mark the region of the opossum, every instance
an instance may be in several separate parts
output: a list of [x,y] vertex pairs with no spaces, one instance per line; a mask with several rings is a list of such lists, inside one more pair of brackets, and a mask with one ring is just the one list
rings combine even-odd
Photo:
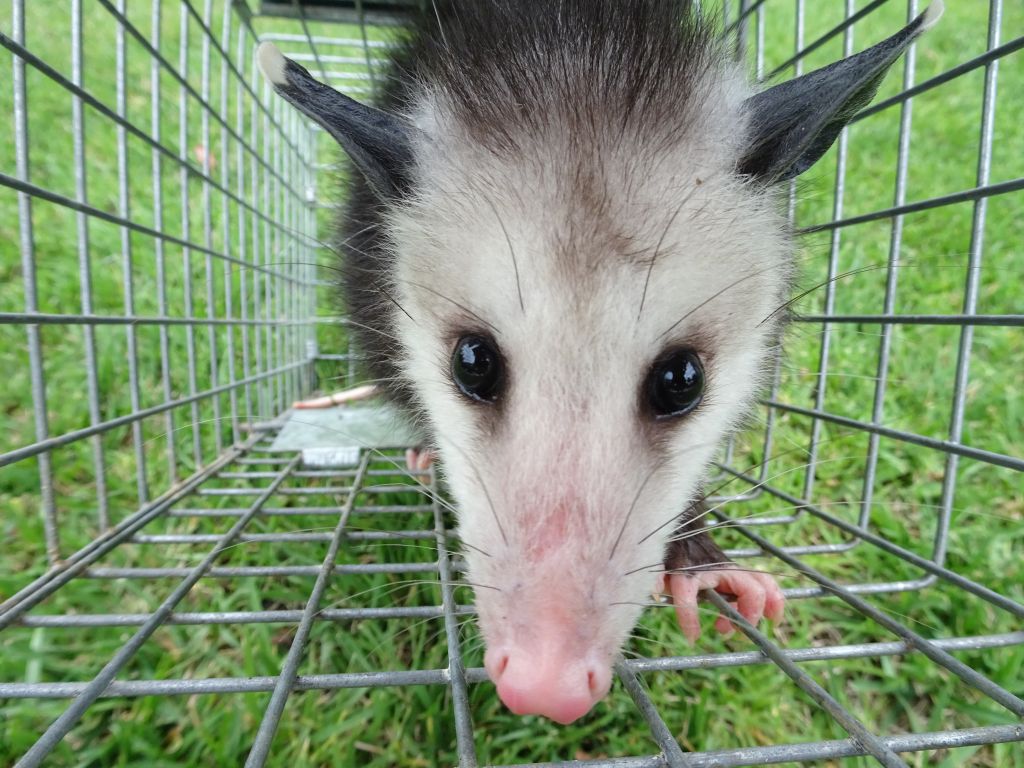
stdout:
[[669,589],[684,633],[696,639],[698,589],[713,588],[734,597],[745,619],[781,618],[784,596],[772,577],[733,567],[703,527],[702,485],[717,445],[747,417],[777,353],[794,267],[794,250],[778,192],[824,155],[848,120],[870,101],[891,64],[942,12],[938,2],[894,36],[852,57],[763,91],[750,84],[715,32],[685,0],[438,0],[412,21],[395,53],[377,106],[363,105],[325,85],[263,42],[257,57],[274,90],[336,138],[358,169],[349,186],[340,237],[344,298],[370,373],[390,397],[424,426],[458,510],[458,529],[486,648],[485,667],[508,708],[568,723],[587,713],[610,689],[613,664],[651,593]]

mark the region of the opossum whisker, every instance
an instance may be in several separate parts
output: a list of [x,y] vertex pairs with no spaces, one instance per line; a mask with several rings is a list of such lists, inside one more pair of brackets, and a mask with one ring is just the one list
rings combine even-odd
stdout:
[[840,280],[868,272],[888,269],[921,268],[931,268],[938,269],[947,268],[964,269],[964,264],[937,264],[919,263],[908,259],[896,264],[885,262],[874,263],[851,269],[833,276],[800,293],[786,301],[758,323],[755,327],[759,327],[777,315],[805,297],[818,290]]
[[[405,537],[405,532],[378,528],[374,528],[363,526],[346,528],[347,531],[364,532],[370,532],[382,534],[399,538]],[[457,536],[450,536],[462,546],[465,546],[475,550],[488,557],[492,557],[490,554],[464,540]],[[405,543],[404,546],[415,547],[437,551],[437,544],[421,544]],[[445,549],[444,551],[451,555],[458,555],[462,553],[458,550]],[[379,542],[385,543],[389,546],[393,546],[392,542]]]
[[[687,506],[637,541],[637,546],[642,543],[671,523],[690,512],[695,506],[708,497],[716,494],[730,484],[738,480],[738,476],[734,476],[715,487],[712,491],[701,494],[701,498]],[[753,465],[741,474],[745,474],[763,465],[767,462],[797,451],[808,452],[802,445],[771,456]],[[753,490],[786,473],[796,471],[805,468],[807,464],[803,464],[797,467],[767,478],[748,490]],[[732,500],[727,498],[713,508],[705,511],[687,520],[687,524],[698,520]],[[839,459],[823,460],[818,462],[848,460],[853,456],[846,456]],[[852,433],[847,433],[839,437],[847,437]],[[819,445],[824,443],[829,441],[821,441]]]
[[[627,638],[637,643],[645,644],[659,648],[665,651],[677,651],[679,647],[678,643],[673,643],[665,640],[657,639],[651,636],[648,636],[632,633]],[[639,653],[634,651],[634,656],[641,657]]]
[[[670,601],[666,602],[654,601],[616,601],[608,604],[609,606],[626,605],[638,606],[644,608],[674,608],[674,604]],[[719,616],[717,609],[697,604],[696,609],[699,612]]]
[[[794,453],[802,453],[810,455],[810,451],[807,446],[788,439],[792,443],[792,447],[776,452],[753,464],[747,466],[738,474],[748,474],[770,462],[777,460]],[[727,486],[736,482],[741,479],[738,475],[733,475],[710,490],[702,492],[700,498],[694,503],[698,503],[716,495]],[[854,430],[849,430],[833,437],[817,441],[818,446],[832,443],[861,434]],[[758,422],[765,421],[767,417],[758,420]],[[805,467],[806,463],[800,466]]]
[[665,457],[655,465],[645,477],[639,486],[637,491],[625,516],[621,527],[609,555],[609,562],[613,559],[618,546],[625,531],[628,522],[635,508],[644,489],[653,476],[672,458],[682,455],[692,450],[696,450],[707,446],[710,443],[704,442],[690,445],[683,451],[675,457]]
[[452,444],[464,458],[477,480],[486,498],[499,531],[506,546],[508,546],[508,541],[506,533],[487,487],[481,475],[476,466],[465,452],[458,445]]
[[[669,538],[669,542],[681,540],[705,531],[712,531],[724,528],[737,527],[743,522],[761,517],[772,516],[784,512],[803,509],[812,505],[820,508],[839,506],[860,506],[864,504],[865,499],[850,499],[846,500],[821,501],[787,505],[736,518],[729,518],[725,521],[712,523],[692,531],[686,531],[684,526],[681,530],[682,536]],[[1004,516],[993,513],[977,512],[960,507],[950,510],[959,514],[965,513],[991,517],[1011,521],[1016,518]],[[871,501],[871,506],[876,507],[889,505],[898,506],[899,501],[883,499],[875,499]],[[909,505],[917,509],[944,509],[942,504],[929,504],[913,503]]]
[[[424,625],[444,619],[442,615],[418,620],[408,624],[397,630],[394,634],[384,638],[374,646],[363,653],[367,658],[372,657],[386,645],[390,643],[397,646],[403,635],[410,634],[410,640],[413,631]],[[445,630],[442,620],[442,626],[436,631],[430,635],[425,640],[425,645],[431,645]]]
[[692,315],[722,295],[746,281],[767,273],[777,270],[777,266],[772,266],[763,268],[747,274],[727,285],[704,300],[689,310],[672,324],[657,337],[660,339],[666,336]]
[[[326,610],[340,606],[352,600],[377,592],[377,597],[386,597],[406,587],[429,585],[441,585],[439,579],[402,579],[397,581],[374,585],[365,589],[349,594],[320,607],[320,611]],[[378,590],[386,590],[381,592]]]
[[637,315],[637,322],[641,318],[650,281],[654,266],[665,238],[669,230],[683,208],[697,190],[696,184],[684,198],[669,218],[653,252],[646,274],[640,303]]
[[[805,469],[807,465],[805,464],[799,466],[784,470],[774,474],[755,484],[744,492],[747,492],[761,488],[773,480]],[[724,506],[733,500],[729,498],[727,498],[717,504],[699,513],[692,518],[687,520],[687,524],[697,521],[719,510]],[[821,459],[816,462],[817,466],[856,459],[857,455],[849,455],[827,459]]]
[[625,516],[608,558],[610,562],[614,557],[615,553],[623,535],[629,519],[643,491],[647,484],[657,471],[659,471],[667,462],[667,458],[655,464],[647,474],[639,486],[631,504]]
[[375,288],[390,301],[412,321],[416,324],[418,322],[402,305],[381,286],[378,284]]
[[[396,467],[396,474],[413,480],[413,484],[409,484],[410,492],[416,488],[432,501],[437,503],[448,511],[457,514],[457,509],[443,498],[432,488],[420,480],[416,474],[412,473],[396,459],[375,448],[363,448],[371,453],[376,454],[378,458]],[[351,434],[343,430],[333,427],[328,427],[316,421],[308,421],[304,422],[298,419],[293,415],[290,420],[300,424],[305,423],[329,431],[334,432],[346,438],[352,438]],[[208,419],[204,421],[210,422],[230,418],[228,415],[224,417]],[[188,425],[174,429],[174,431],[179,431],[192,425]],[[158,435],[146,442],[158,439],[164,435]],[[254,415],[248,413],[248,418]],[[163,434],[167,434],[166,430]]]
[[484,198],[494,214],[498,222],[507,243],[513,266],[516,283],[518,298],[521,312],[525,313],[525,309],[521,285],[518,263],[512,241],[506,226],[499,213],[497,208],[489,197],[484,196]]
[[796,571],[790,572],[769,571],[764,569],[748,568],[737,565],[734,561],[728,560],[711,562],[671,569],[665,567],[663,562],[650,564],[630,570],[622,574],[623,578],[640,572],[645,572],[653,574],[669,574],[705,570],[716,570],[726,568],[732,570],[753,573],[763,573],[768,575],[781,576],[806,577]]
[[649,571],[654,574],[675,575],[692,575],[696,572],[723,570],[727,569],[731,571],[746,573],[767,575],[780,578],[808,579],[807,575],[794,571],[775,571],[766,569],[743,567],[732,561],[721,561],[717,563],[709,563],[672,569],[661,569]]
[[397,581],[372,586],[368,588],[345,596],[327,605],[321,606],[320,611],[341,605],[355,599],[380,590],[388,590],[377,594],[380,596],[386,596],[401,589],[413,586],[423,586],[427,585],[448,586],[455,588],[464,587],[490,589],[499,592],[503,592],[501,588],[476,582],[470,582],[461,580],[453,581],[443,581],[439,579],[402,579]]
[[383,330],[361,323],[350,318],[346,318],[346,324],[372,332],[396,342],[396,346],[402,343],[400,339],[396,336]]
[[499,329],[494,325],[480,316],[480,314],[461,303],[424,284],[406,279],[404,282],[426,291],[447,301],[471,315],[489,328],[494,331],[496,335],[500,335]]

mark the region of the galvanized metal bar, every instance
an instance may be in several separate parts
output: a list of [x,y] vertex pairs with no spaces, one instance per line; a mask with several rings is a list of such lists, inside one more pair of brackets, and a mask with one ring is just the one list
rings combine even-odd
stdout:
[[[364,40],[353,38],[344,38],[315,35],[311,39],[319,45],[339,47],[352,47],[374,51],[393,50],[397,47],[395,43],[383,41]],[[307,43],[306,34],[269,32],[259,35],[259,41],[267,41],[289,43]]]
[[[711,750],[690,755],[694,768],[738,768],[742,766],[759,766],[779,764],[801,764],[862,756],[870,754],[854,739],[847,739],[780,745],[745,747],[733,749]],[[895,752],[902,753],[949,749],[1020,741],[1024,740],[1024,725],[1013,724],[951,730],[947,731],[879,737],[881,742]],[[564,762],[548,762],[487,767],[492,768],[664,768],[665,764],[660,756],[651,756]]]
[[796,234],[803,235],[843,228],[904,214],[914,213],[955,204],[980,200],[990,197],[1012,193],[1024,189],[1024,177],[1001,182],[979,186],[970,189],[926,199],[837,220],[833,220],[800,228]]
[[683,752],[632,669],[620,661],[615,667],[616,673],[624,688],[633,700],[648,726],[654,739],[662,751],[661,755],[665,764],[671,768],[689,768],[693,765],[690,755]]
[[[73,210],[83,212],[92,218],[103,220],[164,242],[204,254],[208,251],[204,246],[137,222],[125,219],[118,215],[97,207],[79,202],[62,194],[40,187],[18,177],[0,172],[0,185]],[[224,252],[214,251],[208,255],[259,272],[266,272],[277,279],[288,280],[294,279],[275,270],[270,269],[258,264],[246,264]],[[187,165],[179,162],[181,172],[187,170]],[[179,155],[179,161],[184,159]]]
[[[127,131],[123,125],[116,126],[118,167],[118,215],[125,219],[130,219],[129,164],[127,141]],[[127,228],[120,228],[121,245],[124,311],[127,316],[134,317],[136,313],[134,282],[134,265],[130,232]],[[138,345],[136,329],[133,324],[125,327],[128,370],[128,386],[131,411],[136,412],[142,408],[139,374]],[[131,428],[136,468],[136,490],[139,503],[144,504],[149,498],[145,444],[142,421],[133,423]],[[127,98],[125,44],[124,30],[118,25],[115,30],[116,65],[116,113],[123,118],[127,115]],[[117,0],[119,10],[124,12],[125,0]]]
[[[785,553],[762,537],[738,523],[736,529],[764,550],[808,577],[863,615],[900,637],[926,656],[958,677],[964,682],[986,695],[1019,717],[1024,717],[1024,700],[1006,690],[926,639],[865,601],[807,564]],[[715,595],[717,606],[726,602]]]
[[[836,528],[863,540],[945,581],[971,593],[998,607],[1003,609],[1020,618],[1024,618],[1024,606],[1008,597],[985,587],[944,567],[890,542],[886,539],[849,523],[826,512],[816,505],[768,484],[764,486],[766,492],[778,498],[793,504],[798,504],[810,514],[828,523]],[[727,467],[722,467],[725,471],[748,480],[753,479]]]
[[861,324],[958,326],[1015,327],[1024,327],[1024,314],[978,314],[974,315],[954,314],[943,315],[933,314],[840,314],[828,316],[808,314],[794,317],[795,322],[817,323],[826,320],[830,323]]
[[990,49],[983,53],[913,87],[907,88],[890,98],[881,100],[867,107],[852,118],[851,123],[856,122],[908,99],[925,92],[1017,51],[1024,48],[1024,36],[1019,36],[1003,44]]
[[[163,625],[214,625],[264,623],[296,624],[302,619],[303,610],[266,610],[260,611],[183,612],[173,612]],[[109,627],[142,625],[152,615],[148,613],[134,614],[77,614],[55,615],[29,615],[16,622],[15,626],[28,627]],[[330,608],[320,610],[316,616],[317,620],[335,622],[398,619],[419,619],[444,618],[443,608],[438,606],[386,608]],[[476,614],[472,606],[457,606],[456,615],[469,616]],[[1004,647],[996,643],[989,645],[982,644],[970,647]]]
[[[243,85],[247,86],[244,70],[248,58],[245,54],[249,39],[247,25],[240,25],[238,30],[236,53],[239,64],[242,68],[236,81],[236,113],[235,118],[236,134],[240,136],[244,135],[246,111],[242,94]],[[240,141],[235,139],[233,143],[235,150],[235,184],[242,193],[247,189],[245,171],[244,153]],[[247,379],[251,374],[251,344],[248,326],[244,323],[241,327],[242,366],[242,376]],[[247,263],[247,234],[246,213],[239,209],[237,224],[237,251],[242,261]],[[248,322],[250,310],[248,273],[244,272],[239,277],[239,295],[241,307],[241,317]],[[254,403],[251,384],[247,384],[244,389],[246,418],[252,421],[254,412]],[[253,317],[253,322],[258,323],[263,321],[257,317]]]
[[[45,61],[34,54],[23,45],[0,31],[0,46],[5,48],[100,114],[159,153],[176,166],[180,166],[183,162],[178,152],[161,141],[158,132],[149,131],[130,120],[116,108],[112,108],[100,100],[81,85],[75,83]],[[231,188],[217,181],[189,162],[190,171],[239,204],[244,206],[255,215],[267,219],[272,226],[282,227],[280,223],[272,220],[259,209],[234,192]],[[160,69],[158,61],[151,64],[156,68],[158,75]],[[117,28],[123,34],[125,29],[119,24]],[[156,43],[150,43],[156,48]]]
[[[995,59],[986,65],[979,144],[976,187],[988,186],[991,174],[999,60]],[[949,442],[960,443],[962,439],[970,373],[970,363],[974,332],[974,325],[963,325],[960,330],[948,435]],[[984,234],[988,200],[982,197],[974,203],[963,300],[963,314],[972,315],[977,311],[982,269]],[[959,455],[950,452],[946,457],[941,496],[941,510],[937,520],[933,548],[933,559],[940,564],[944,563],[947,553],[948,533],[956,492]],[[999,45],[1002,14],[1002,0],[990,0],[987,47],[991,50]]]
[[[884,422],[884,408],[892,343],[892,326],[884,323],[880,330],[876,375],[872,406],[871,424],[880,425]],[[912,122],[912,100],[902,102],[897,153],[894,206],[899,207],[905,203],[910,147],[910,134]],[[890,315],[895,313],[903,229],[903,215],[892,218],[883,309],[884,314]],[[874,496],[875,482],[881,437],[876,433],[870,433],[862,489],[862,501],[858,524],[862,527],[869,525]],[[904,54],[903,87],[905,91],[913,85],[916,59],[916,44],[911,44]],[[917,16],[917,0],[909,0],[907,9],[908,21]]]
[[[270,370],[236,382],[232,385],[224,385],[148,408],[108,420],[92,427],[84,428],[53,437],[0,454],[0,468],[25,459],[109,430],[128,425],[133,422],[179,408],[225,392],[230,388],[243,386],[247,383],[255,383],[285,372],[278,370]],[[284,367],[289,368],[305,364],[301,361]]]
[[[259,270],[264,269],[260,262],[261,243],[259,221],[250,215],[251,238],[252,290],[252,316],[264,320],[269,319],[269,314],[265,313],[263,307],[263,296]],[[250,50],[248,55],[253,89],[260,89],[260,99],[251,99],[250,104],[249,124],[250,132],[249,141],[252,148],[258,145],[259,129],[257,102],[267,103],[270,91],[269,86],[258,76],[254,50]],[[260,166],[254,152],[249,152],[250,168],[249,179],[251,200],[266,209],[266,200],[261,198],[261,187]],[[264,334],[258,331],[253,334],[253,346],[256,370],[263,371],[269,367],[269,360],[265,365],[263,357],[263,344]],[[272,416],[265,385],[261,382],[257,389],[258,419],[265,419]]]
[[87,709],[98,699],[114,680],[117,675],[192,588],[208,571],[216,560],[257,513],[260,507],[271,497],[278,486],[285,481],[288,475],[299,463],[299,457],[295,457],[282,471],[280,475],[250,507],[250,514],[239,519],[223,536],[221,540],[198,565],[190,569],[186,577],[162,603],[145,624],[119,649],[101,671],[75,698],[70,706],[59,716],[16,764],[14,768],[33,768],[39,766],[56,745],[67,735]]
[[[23,298],[25,312],[31,315],[39,310],[33,215],[33,204],[31,192],[20,188],[17,193]],[[12,76],[15,152],[17,181],[30,185],[30,140],[28,122],[28,100],[24,61],[15,55]],[[30,322],[26,324],[27,347],[35,435],[37,443],[49,440],[48,410],[41,335],[38,325]],[[51,565],[59,562],[61,555],[60,540],[53,485],[53,470],[49,452],[39,452],[38,457],[40,492],[40,508],[47,556]],[[24,0],[15,0],[12,4],[12,30],[15,41],[22,45],[25,40],[25,17]]]
[[[249,677],[115,681],[103,694],[103,698],[120,697],[272,691],[277,679],[273,676]],[[294,690],[328,690],[346,687],[385,687],[415,685],[447,685],[447,670],[388,671],[297,676]],[[773,660],[760,651],[750,651],[622,661],[621,665],[638,674],[773,664]],[[914,650],[905,643],[890,642],[779,650],[790,660],[797,663],[829,662],[841,659],[874,658],[906,655]],[[294,623],[301,615],[300,611],[262,612],[202,613],[173,613],[163,624],[202,625],[243,622],[258,623]],[[59,683],[0,683],[0,698],[68,698],[78,695],[89,684],[82,682]],[[339,614],[333,621],[364,620],[374,618],[435,618],[444,615],[440,606],[432,608],[324,610],[322,618]],[[1019,633],[932,641],[945,649],[956,651],[995,649],[1020,645],[1024,638]],[[112,616],[113,623],[87,622],[81,626],[137,626],[145,623],[152,614]],[[51,622],[52,616],[28,617],[23,627],[79,626]],[[483,667],[465,669],[468,684],[485,684],[489,681]],[[457,609],[459,615],[471,615],[471,608]],[[699,755],[689,754],[691,760]]]
[[876,433],[884,437],[929,448],[1017,471],[1024,471],[1024,458],[998,453],[977,448],[878,425],[822,411],[804,408],[795,405],[769,400],[763,400],[762,404],[775,409],[808,417],[816,421],[826,421],[870,433]]
[[223,317],[200,317],[188,318],[168,316],[122,315],[94,315],[16,312],[0,313],[0,325],[35,323],[41,325],[79,325],[174,326],[251,326],[270,325],[274,327],[303,326],[311,326],[316,324],[308,320],[298,319],[285,319],[268,321],[239,318],[227,314]]
[[[847,32],[859,21],[885,4],[889,0],[873,0],[858,11],[851,13],[851,7],[847,4],[847,14],[843,22],[837,25],[816,40],[802,48],[792,57],[786,60],[768,73],[765,79],[770,80],[814,51],[842,32]],[[851,53],[844,53],[845,57]]]
[[[137,681],[113,681],[101,694],[102,699],[117,696],[190,695],[272,692],[277,682],[276,676]],[[444,685],[448,683],[448,669],[405,670],[299,676],[295,682],[295,691],[371,688],[417,685]],[[83,695],[89,684],[83,683],[57,683],[19,684],[0,684],[0,688],[5,698],[75,698]]]
[[[168,312],[166,258],[163,238],[154,238],[154,248],[158,311],[161,316],[166,316]],[[163,183],[161,154],[154,147],[151,153],[154,229],[159,232],[163,230]],[[160,68],[156,60],[151,60],[150,73],[151,107],[151,131],[154,139],[158,145],[161,137],[161,103]],[[160,326],[160,351],[161,379],[164,403],[169,402],[174,398],[171,380],[170,338],[166,326]],[[165,410],[164,425],[169,476],[172,482],[177,478],[177,458],[176,433],[173,409]],[[161,22],[162,10],[160,0],[153,0],[151,15],[151,33],[154,49],[159,50],[161,34]]]
[[[259,101],[258,93],[245,80],[244,74],[239,68],[245,60],[244,56],[238,55],[239,66],[235,64],[228,52],[229,48],[229,34],[224,34],[219,44],[215,37],[209,20],[199,15],[189,0],[180,0],[193,19],[216,50],[221,60],[244,90],[249,98],[257,101],[261,111],[270,116],[269,110],[265,103]],[[233,16],[231,3],[226,2],[224,6],[225,24],[225,30],[229,29],[227,19]],[[225,110],[221,110],[222,128],[226,128],[227,115]],[[276,132],[284,133],[283,125],[275,121],[273,125]],[[292,150],[298,153],[299,149],[296,144],[288,143]],[[248,27],[247,21],[243,20],[242,26]]]
[[[226,189],[230,183],[230,158],[227,132],[223,125],[228,119],[229,103],[229,67],[234,69],[234,64],[225,53],[230,47],[233,15],[230,3],[224,2],[222,12],[222,33],[218,49],[220,65],[220,99],[219,112],[222,118],[219,134],[220,186]],[[241,441],[238,393],[235,387],[237,359],[235,349],[235,326],[229,325],[225,330],[227,372],[228,384],[232,385],[229,394],[230,427],[232,443],[236,444]],[[234,316],[234,280],[229,266],[225,263],[222,270],[222,278],[224,289],[224,314],[229,317]],[[221,237],[226,249],[231,240],[231,202],[228,195],[221,193]],[[242,215],[239,209],[238,216]]]
[[[328,543],[334,539],[330,530],[325,529],[321,531],[311,531],[243,534],[238,537],[238,543],[251,543],[317,542]],[[342,538],[349,541],[397,542],[406,539],[433,539],[434,535],[432,531],[355,531],[347,530],[342,534]],[[131,543],[160,545],[175,544],[203,544],[215,542],[219,534],[139,534],[131,539]],[[266,517],[266,513],[261,513],[260,517]]]
[[[129,34],[133,36],[154,60],[178,82],[180,89],[194,100],[203,108],[209,110],[216,116],[216,111],[208,104],[188,81],[184,69],[174,67],[140,32],[123,14],[119,13],[110,0],[98,0],[124,28]],[[248,155],[268,172],[273,173],[273,170],[253,145],[243,142],[243,145]],[[218,120],[229,133],[236,139],[241,140],[226,121]],[[292,194],[301,197],[284,179],[278,179]],[[187,15],[187,10],[183,8],[183,13]],[[187,16],[184,24],[187,29]]]
[[[273,566],[227,566],[210,568],[205,576],[209,578],[276,577],[285,576],[308,576],[315,577],[319,572],[320,565],[275,565]],[[190,567],[98,567],[90,569],[83,574],[86,578],[103,579],[150,579],[173,578],[187,576],[190,571]],[[436,572],[437,566],[435,562],[422,562],[418,563],[370,563],[332,566],[332,575],[353,574],[403,574],[432,573]]]
[[[262,140],[260,151],[260,156],[269,172],[265,172],[260,180],[261,204],[265,211],[272,212],[272,186],[270,182],[277,171],[273,164],[272,145],[269,116],[264,116],[261,125],[260,136]],[[275,283],[263,272],[259,277],[258,289],[265,318],[277,317],[274,296]],[[259,242],[259,258],[264,269],[272,260],[272,246],[270,229],[265,223],[261,229],[261,236]],[[278,379],[263,381],[263,388],[266,392],[266,400],[269,414],[280,413],[280,398],[276,397]],[[262,328],[263,358],[267,367],[275,366],[274,345],[276,334],[271,333],[268,328]],[[271,91],[268,84],[264,82],[262,86],[269,99]],[[280,101],[273,103],[273,109],[280,109]]]
[[[327,515],[332,516],[337,513],[337,507],[321,506],[311,506],[309,507],[283,507],[265,508],[261,514],[265,516],[306,516]],[[420,505],[361,505],[357,511],[361,514],[397,514],[428,513],[432,511],[432,507],[428,504]],[[236,517],[244,513],[244,508],[193,508],[170,510],[168,517]]]
[[[189,33],[188,16],[184,6],[179,6],[179,52],[178,69],[182,77],[178,92],[179,199],[181,211],[180,225],[183,241],[191,241],[190,192],[190,177],[188,165],[189,129],[188,95],[191,88],[187,81],[189,62]],[[188,392],[192,398],[189,404],[190,423],[188,430],[192,437],[192,459],[196,467],[203,464],[202,421],[200,417],[199,403],[195,396],[199,390],[198,375],[198,362],[194,326],[185,325],[185,334]],[[182,247],[184,302],[183,311],[186,318],[194,317],[192,255],[191,248],[187,245]],[[205,99],[200,101],[205,107]]]
[[845,730],[872,756],[887,768],[907,768],[906,763],[820,685],[783,654],[779,648],[735,610],[727,601],[716,592],[711,591],[706,594],[715,607],[755,643],[788,677]]
[[[88,315],[93,313],[92,274],[88,218],[79,210],[75,215],[80,303],[82,314]],[[87,175],[85,157],[85,129],[82,101],[73,95],[71,101],[71,120],[75,193],[75,200],[83,205],[87,204]],[[93,426],[102,421],[97,363],[95,329],[88,325],[82,327],[86,394],[90,422]],[[95,434],[89,439],[92,456],[92,464],[96,495],[98,524],[101,529],[109,528],[109,512],[104,448],[99,434]],[[82,30],[82,0],[71,0],[71,80],[76,85],[81,86],[83,73]]]
[[136,513],[126,518],[79,550],[63,560],[55,567],[30,583],[0,604],[0,631],[10,625],[30,609],[83,572],[91,564],[110,551],[196,489],[219,469],[232,461],[256,440],[252,436],[245,444],[229,451],[209,466],[196,471],[191,477],[173,486],[165,494],[139,509]]
[[292,692],[314,619],[319,613],[322,597],[332,573],[354,503],[365,476],[370,457],[370,452],[363,452],[359,467],[359,471],[353,481],[352,488],[340,512],[338,521],[312,591],[307,601],[284,663],[245,764],[246,768],[258,768],[264,765],[269,754],[271,743],[281,718],[288,697]]
[[[814,410],[821,411],[825,405],[827,392],[832,333],[830,326],[826,320],[821,327],[819,352],[814,391]],[[836,167],[833,191],[832,220],[841,218],[844,204],[849,132],[845,127],[840,131],[836,144]],[[823,314],[827,317],[834,313],[841,242],[841,229],[830,230],[830,241],[827,265]],[[815,419],[810,425],[802,495],[806,499],[813,498],[818,458],[818,451],[822,422]],[[845,26],[843,47],[845,58],[853,54],[852,24]],[[845,0],[846,18],[850,19],[855,13],[853,0]]]
[[[209,253],[213,246],[211,189],[209,184],[201,182],[201,199],[204,244],[208,251],[204,258],[206,315],[211,318],[217,316],[216,293],[216,281],[212,259]],[[200,116],[201,166],[206,177],[211,177],[211,148],[210,115],[213,109],[202,109]],[[211,103],[211,73],[210,50],[211,36],[206,34],[201,37],[201,66],[200,85],[203,102]],[[209,381],[211,386],[216,386],[220,379],[219,369],[220,365],[217,330],[212,324],[207,329],[207,343],[209,354]],[[220,395],[210,398],[214,419],[210,425],[213,435],[214,449],[219,455],[223,449],[223,421]],[[212,0],[204,0],[204,18],[208,25],[212,12]],[[226,121],[223,112],[219,113],[222,133]],[[186,2],[182,9],[188,11],[192,7]]]
[[[362,47],[365,55],[367,72],[371,81],[374,95],[377,94],[378,85],[373,67],[373,63],[370,53],[371,48],[367,33],[366,15],[363,0],[355,0],[359,26],[362,39]],[[310,43],[314,39],[310,36]]]
[[476,768],[478,763],[474,741],[474,732],[468,697],[467,674],[463,658],[457,615],[457,605],[454,595],[453,567],[447,544],[447,532],[444,521],[444,508],[440,503],[437,491],[437,477],[435,467],[429,469],[429,485],[432,491],[435,543],[437,556],[436,571],[439,575],[448,655],[448,666],[446,672],[446,680],[451,689],[456,738],[456,746],[460,768]]

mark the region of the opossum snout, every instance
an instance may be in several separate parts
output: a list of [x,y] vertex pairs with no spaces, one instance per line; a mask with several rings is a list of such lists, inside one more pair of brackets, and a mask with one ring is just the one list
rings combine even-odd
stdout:
[[485,655],[485,666],[503,703],[517,715],[539,714],[562,724],[571,723],[586,714],[608,692],[611,682],[611,671],[608,661],[597,654],[576,655],[570,643],[564,641],[554,627],[536,634],[529,647],[521,645],[502,646],[488,649]]

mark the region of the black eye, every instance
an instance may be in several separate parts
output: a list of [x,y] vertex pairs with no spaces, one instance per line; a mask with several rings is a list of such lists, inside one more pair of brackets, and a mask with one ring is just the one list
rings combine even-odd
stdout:
[[473,400],[489,403],[496,401],[503,378],[503,362],[494,342],[481,336],[472,335],[463,337],[456,344],[451,363],[452,377],[461,392]]
[[704,389],[704,372],[697,354],[689,350],[675,350],[657,361],[653,366],[647,381],[647,396],[656,418],[661,419],[683,415],[693,410],[701,401]]

